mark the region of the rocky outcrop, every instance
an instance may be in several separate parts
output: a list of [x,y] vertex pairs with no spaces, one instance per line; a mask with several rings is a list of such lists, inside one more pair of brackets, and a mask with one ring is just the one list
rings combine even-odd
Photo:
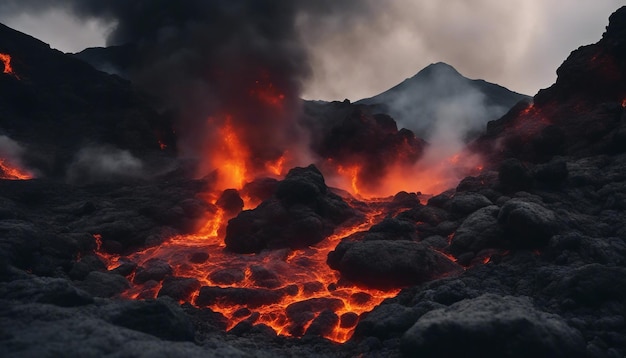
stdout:
[[258,252],[264,249],[281,248],[285,247],[300,248],[316,244],[333,233],[334,227],[357,214],[341,198],[328,190],[322,175],[316,167],[312,165],[305,168],[294,168],[286,175],[285,179],[277,184],[275,192],[271,198],[263,202],[256,209],[243,211],[236,217],[230,220],[226,229],[225,243],[228,249],[240,253],[247,253]]

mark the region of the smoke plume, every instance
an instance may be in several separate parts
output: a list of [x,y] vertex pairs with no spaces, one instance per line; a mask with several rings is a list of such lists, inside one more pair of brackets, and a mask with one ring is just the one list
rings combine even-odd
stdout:
[[129,151],[107,146],[99,146],[101,147],[90,146],[82,149],[78,152],[74,160],[69,167],[66,176],[68,182],[78,184],[120,181],[143,177],[145,175],[143,163],[137,158],[132,155]]
[[[95,19],[113,24],[106,45],[131,45],[134,57],[128,74],[136,84],[158,97],[164,109],[175,110],[179,119],[175,129],[179,139],[178,148],[183,156],[199,158],[198,175],[207,174],[216,164],[202,160],[209,153],[235,150],[229,145],[224,145],[224,137],[234,136],[243,148],[236,148],[247,153],[249,170],[256,171],[283,158],[287,152],[296,165],[304,137],[295,120],[300,104],[301,87],[310,74],[308,54],[300,39],[296,26],[297,20],[303,13],[318,15],[335,16],[337,12],[344,13],[354,6],[352,0],[337,4],[333,1],[251,0],[174,1],[166,0],[66,0],[58,1],[36,0],[9,0],[0,5],[0,10],[18,13],[26,11],[41,12],[61,8],[85,20]],[[233,129],[227,134],[223,133],[226,127]]]

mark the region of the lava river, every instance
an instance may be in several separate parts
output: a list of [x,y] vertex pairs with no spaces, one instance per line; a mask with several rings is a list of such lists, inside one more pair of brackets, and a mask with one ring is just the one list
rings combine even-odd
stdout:
[[[200,307],[207,306],[225,316],[229,321],[228,330],[244,320],[254,324],[264,323],[281,335],[302,336],[317,317],[332,309],[336,319],[317,333],[333,341],[344,342],[350,338],[361,314],[370,311],[386,298],[395,296],[399,290],[382,291],[341,284],[339,280],[339,273],[330,269],[326,263],[327,254],[332,251],[341,239],[357,231],[365,230],[389,214],[383,210],[383,202],[370,201],[361,220],[339,228],[336,233],[314,247],[298,250],[287,249],[262,252],[258,254],[246,255],[235,254],[226,250],[223,238],[218,234],[223,218],[222,213],[218,211],[198,234],[175,236],[159,246],[146,249],[125,257],[110,255],[98,250],[100,258],[106,262],[110,271],[130,261],[140,266],[147,266],[155,262],[167,262],[172,269],[172,276],[192,279],[182,302],[186,301]],[[133,274],[129,279],[135,283],[122,296],[133,299],[147,299],[156,297],[163,285],[154,281],[142,282]],[[238,289],[208,304],[199,297],[200,290],[208,288],[215,290],[229,288]],[[298,313],[303,306],[316,313],[302,318]],[[95,235],[98,242],[100,235]]]

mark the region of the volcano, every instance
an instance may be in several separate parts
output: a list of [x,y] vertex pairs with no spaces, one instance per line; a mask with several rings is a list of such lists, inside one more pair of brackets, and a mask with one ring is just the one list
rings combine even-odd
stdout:
[[429,138],[443,120],[451,122],[450,126],[465,126],[463,135],[466,141],[473,139],[483,130],[487,122],[499,118],[518,102],[531,97],[508,90],[499,85],[482,80],[472,80],[463,76],[453,67],[448,64],[440,62],[429,65],[414,76],[378,95],[357,101],[357,104],[373,105],[378,111],[389,114],[398,122],[399,126],[412,130],[416,135],[422,138]]
[[[236,81],[217,71],[203,74],[202,82],[225,90],[218,95],[202,86],[198,93],[209,94],[216,107],[171,108],[172,96],[180,88],[150,92],[146,85],[99,71],[75,56],[63,54],[27,35],[0,25],[0,53],[11,62],[0,75],[0,157],[21,175],[4,168],[0,184],[0,353],[4,356],[345,356],[622,357],[626,352],[626,183],[626,150],[624,134],[626,110],[626,6],[613,13],[601,41],[573,51],[557,71],[557,83],[531,98],[523,98],[499,118],[481,117],[487,123],[480,134],[467,137],[467,147],[434,166],[423,165],[433,144],[395,120],[393,110],[376,104],[341,102],[303,102],[294,97],[294,78],[276,73],[264,51],[252,52],[264,66],[248,66]],[[367,195],[390,182],[413,185],[384,196]],[[421,72],[414,79],[446,72],[458,77],[451,67],[438,63]],[[209,115],[192,121],[189,116],[210,108]],[[434,182],[436,190],[420,190],[421,184]],[[211,51],[204,59],[223,64]],[[502,97],[519,97],[504,91]],[[442,166],[455,170],[435,171]]]

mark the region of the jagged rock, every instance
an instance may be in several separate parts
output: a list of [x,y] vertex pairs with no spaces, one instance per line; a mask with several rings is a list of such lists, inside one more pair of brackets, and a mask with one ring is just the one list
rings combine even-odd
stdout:
[[502,224],[505,233],[515,247],[535,248],[544,246],[552,236],[558,231],[559,227],[556,216],[554,212],[538,204],[517,199],[512,199],[505,203],[498,215],[498,222]]
[[[561,298],[561,302],[566,305],[597,306],[607,301],[616,300],[623,302],[626,290],[626,268],[622,267],[612,267],[594,263],[566,272],[555,272],[552,276],[553,281],[545,289],[553,295]],[[558,273],[558,280],[556,276]]]
[[223,209],[228,217],[234,216],[242,210],[244,206],[244,203],[236,189],[226,189],[218,199],[215,204],[219,207]]
[[366,337],[371,336],[383,339],[403,334],[407,330],[424,314],[429,311],[443,307],[442,305],[427,301],[424,301],[412,307],[407,307],[394,303],[382,305],[378,306],[359,322],[355,330],[356,337]]
[[48,304],[64,307],[70,307],[81,306],[93,303],[94,301],[93,297],[86,292],[73,286],[70,281],[58,278],[30,277],[0,284],[0,298],[20,302],[32,302]]
[[254,200],[261,201],[269,200],[275,192],[279,182],[277,179],[271,178],[258,178],[251,182],[245,184],[242,190],[242,193],[247,196]]
[[414,241],[418,239],[417,228],[415,224],[409,221],[404,220],[400,220],[396,218],[386,218],[378,224],[372,226],[363,236],[363,241],[384,240],[405,240]]
[[504,189],[512,192],[526,190],[532,186],[532,178],[527,167],[523,163],[516,159],[511,158],[503,161],[500,165],[498,178]]
[[319,336],[323,336],[328,335],[333,332],[340,319],[334,311],[328,309],[323,311],[315,318],[307,329],[305,333],[306,335]]
[[142,332],[167,340],[176,341],[193,341],[194,337],[194,330],[190,320],[181,308],[173,301],[161,299],[149,301],[131,301],[121,302],[118,307],[111,310],[110,321],[116,325]]
[[210,273],[208,278],[216,284],[230,285],[236,283],[243,281],[245,277],[245,274],[243,270],[234,268],[228,268],[220,270],[214,271]]
[[374,287],[399,287],[410,284],[417,284],[462,271],[460,267],[446,257],[423,244],[409,241],[372,241],[356,242],[342,241],[335,249],[329,253],[327,261],[330,267],[341,272],[342,276],[350,280]]
[[460,216],[464,216],[472,213],[479,209],[493,204],[490,200],[483,195],[477,193],[467,192],[465,193],[460,193],[456,195],[450,200],[449,205],[449,210],[454,214]]
[[250,277],[257,286],[271,289],[280,287],[283,284],[277,274],[270,270],[262,266],[256,265],[251,265],[250,268],[251,275]]
[[561,317],[535,309],[528,297],[497,296],[490,293],[476,298],[462,301],[445,308],[433,310],[421,316],[413,326],[403,335],[401,345],[403,353],[407,356],[435,357],[444,356],[519,357],[585,357],[585,343],[580,332],[569,326]]
[[162,260],[154,258],[149,260],[145,263],[137,268],[133,281],[134,283],[139,284],[152,280],[159,281],[163,280],[166,276],[171,275],[173,271],[170,265],[166,262]]
[[335,226],[355,215],[353,210],[338,196],[327,190],[322,174],[312,165],[306,168],[294,168],[287,175],[284,180],[279,183],[274,197],[265,201],[255,209],[243,211],[236,217],[230,220],[226,230],[225,242],[228,249],[240,253],[247,253],[258,252],[267,248],[300,248],[316,244],[328,236],[332,234]]
[[544,184],[550,187],[557,187],[563,183],[567,179],[568,175],[567,163],[563,160],[554,160],[548,163],[539,165],[534,168],[534,177],[536,181]]
[[131,286],[130,282],[124,277],[113,273],[92,271],[85,278],[82,282],[78,283],[78,286],[95,297],[112,297],[121,293],[130,288]]
[[399,214],[397,218],[402,219],[407,219],[412,220],[416,222],[423,222],[431,225],[436,226],[445,221],[449,220],[449,215],[447,211],[443,209],[429,204],[429,205],[408,210]]
[[168,276],[163,281],[161,289],[159,290],[158,297],[167,296],[177,301],[189,301],[192,294],[200,289],[201,283],[197,280],[193,278],[178,277]]
[[[340,299],[330,298],[313,298],[306,300],[293,303],[288,306],[285,311],[291,322],[289,330],[293,335],[300,336],[305,334],[314,335],[322,335],[329,334],[333,329],[335,325],[339,322],[339,318],[334,312],[344,307],[344,303]],[[311,321],[313,321],[305,332],[305,325]]]
[[83,257],[78,261],[73,264],[72,268],[69,273],[69,276],[73,279],[83,280],[90,272],[95,271],[102,271],[106,270],[106,267],[98,257],[94,255],[88,255]]
[[499,239],[503,233],[503,230],[498,223],[498,215],[501,209],[495,205],[491,205],[478,210],[466,218],[456,232],[450,246],[450,252],[457,255],[470,251],[476,253],[483,249],[490,247],[497,244]]

